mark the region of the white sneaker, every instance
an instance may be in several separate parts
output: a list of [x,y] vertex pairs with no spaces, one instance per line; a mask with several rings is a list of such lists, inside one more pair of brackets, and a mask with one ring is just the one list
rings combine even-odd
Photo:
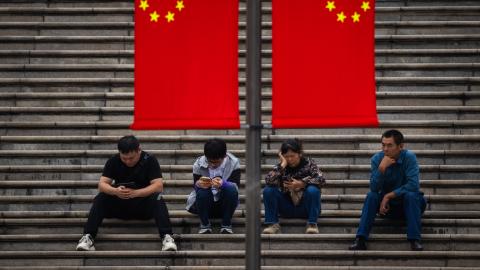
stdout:
[[223,234],[233,234],[233,231],[232,226],[222,226],[220,230],[220,233]]
[[177,251],[177,247],[175,243],[173,238],[168,234],[166,234],[163,239],[162,244],[162,251]]
[[95,251],[94,242],[94,241],[91,235],[89,234],[85,234],[87,235],[83,235],[81,239],[80,239],[76,248],[77,251]]

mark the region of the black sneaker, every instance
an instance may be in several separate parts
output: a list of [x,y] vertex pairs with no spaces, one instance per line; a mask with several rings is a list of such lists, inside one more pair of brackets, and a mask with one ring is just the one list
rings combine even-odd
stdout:
[[367,250],[367,248],[366,244],[365,239],[361,237],[357,237],[354,242],[349,248],[349,250]]

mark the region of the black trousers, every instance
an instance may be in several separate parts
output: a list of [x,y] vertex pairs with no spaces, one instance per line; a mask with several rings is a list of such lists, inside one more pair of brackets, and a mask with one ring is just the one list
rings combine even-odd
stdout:
[[142,220],[154,218],[159,234],[162,239],[165,234],[172,234],[172,230],[168,211],[165,203],[158,193],[154,193],[147,197],[128,199],[121,199],[117,197],[103,193],[99,193],[95,198],[92,206],[90,210],[87,222],[84,228],[84,234],[90,234],[94,239],[96,236],[99,228],[104,218],[116,218],[128,220],[131,219],[140,219]]

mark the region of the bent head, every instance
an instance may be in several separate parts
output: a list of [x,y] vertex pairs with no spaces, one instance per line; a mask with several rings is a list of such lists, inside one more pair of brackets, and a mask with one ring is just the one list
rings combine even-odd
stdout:
[[134,167],[138,162],[141,156],[141,151],[139,148],[138,150],[129,152],[130,153],[120,153],[120,158],[123,163],[128,167]]
[[204,154],[207,160],[208,164],[209,167],[214,169],[218,167],[222,164],[225,157],[226,157],[227,151],[226,142],[221,139],[215,138],[207,141],[204,146]]
[[118,143],[118,150],[120,154],[120,158],[123,163],[128,167],[134,167],[137,163],[139,160],[141,155],[141,151],[138,140],[135,136],[131,135],[129,136],[125,136],[120,139]]
[[303,150],[301,142],[297,139],[289,139],[282,143],[282,145],[280,151],[282,155],[286,160],[288,166],[293,168],[298,166],[300,164],[303,153]]

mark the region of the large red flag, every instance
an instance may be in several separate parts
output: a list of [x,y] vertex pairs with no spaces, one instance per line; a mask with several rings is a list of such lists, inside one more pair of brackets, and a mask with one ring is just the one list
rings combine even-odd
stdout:
[[374,52],[374,0],[363,1],[355,0],[272,0],[272,58],[273,64],[272,73],[272,125],[276,128],[305,128],[328,127],[368,126],[378,125],[376,110]]
[[135,0],[135,104],[133,129],[208,129],[239,128],[238,75],[238,0],[177,0]]

